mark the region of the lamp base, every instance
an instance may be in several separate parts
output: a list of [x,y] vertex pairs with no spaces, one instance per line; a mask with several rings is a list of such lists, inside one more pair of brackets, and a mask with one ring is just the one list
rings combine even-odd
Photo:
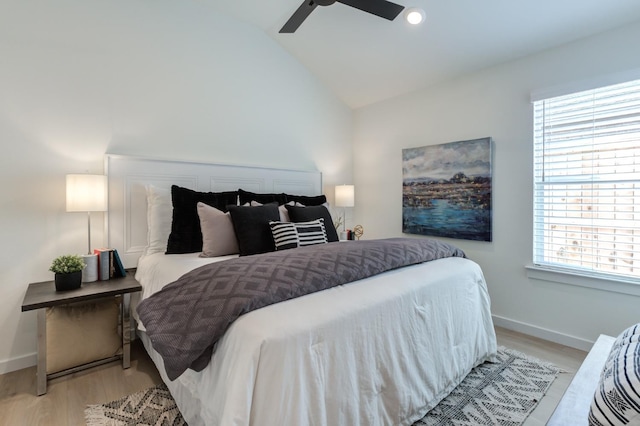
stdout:
[[86,266],[82,272],[82,282],[93,282],[98,280],[98,254],[87,254],[81,256],[83,259]]

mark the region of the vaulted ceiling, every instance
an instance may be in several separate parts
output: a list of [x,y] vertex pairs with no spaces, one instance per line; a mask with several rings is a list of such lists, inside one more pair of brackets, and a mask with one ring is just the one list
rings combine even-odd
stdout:
[[[422,8],[426,14],[426,21],[415,28],[406,22],[402,13],[392,22],[339,3],[328,6],[318,6],[294,34],[280,34],[279,30],[300,5],[302,0],[204,0],[222,11],[259,28],[280,44],[303,64],[350,107],[356,108],[435,84],[446,79],[491,66],[635,22],[640,20],[640,0],[394,0],[401,6]],[[630,41],[630,47],[637,48],[637,41]]]

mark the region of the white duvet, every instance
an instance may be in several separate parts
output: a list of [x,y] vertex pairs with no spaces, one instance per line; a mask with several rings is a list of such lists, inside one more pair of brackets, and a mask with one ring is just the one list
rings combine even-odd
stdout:
[[[421,418],[454,388],[472,368],[490,358],[496,351],[496,341],[490,313],[490,300],[482,272],[475,262],[461,258],[446,258],[400,269],[253,311],[237,319],[218,343],[210,364],[201,372],[188,370],[172,383],[166,376],[161,358],[152,348],[144,332],[140,332],[143,341],[189,425],[251,426],[360,425],[409,425]],[[142,298],[147,297],[193,268],[226,258],[206,259],[191,255],[153,254],[140,258],[136,277],[143,287]]]

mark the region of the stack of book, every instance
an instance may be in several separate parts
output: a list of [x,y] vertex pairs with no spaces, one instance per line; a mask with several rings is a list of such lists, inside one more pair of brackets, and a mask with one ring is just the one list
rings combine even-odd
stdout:
[[99,280],[108,280],[112,278],[126,276],[126,271],[116,249],[104,248],[94,249],[94,254],[97,254],[98,258],[98,276]]

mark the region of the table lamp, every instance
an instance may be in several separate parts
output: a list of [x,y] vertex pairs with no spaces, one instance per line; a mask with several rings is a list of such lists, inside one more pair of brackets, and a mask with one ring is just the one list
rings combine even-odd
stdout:
[[91,212],[103,212],[107,210],[107,176],[103,175],[79,174],[70,174],[66,176],[66,212],[87,212],[88,224],[87,228],[88,232],[88,245],[87,254],[82,256],[87,266],[83,271],[83,282],[89,282],[96,281],[98,277],[98,262],[97,255],[93,254],[91,250],[91,231],[90,216]]
[[335,203],[336,207],[342,207],[343,209],[342,226],[343,224],[343,232],[346,232],[345,213],[346,207],[354,207],[354,203],[355,199],[354,194],[354,185],[339,185],[335,187]]

